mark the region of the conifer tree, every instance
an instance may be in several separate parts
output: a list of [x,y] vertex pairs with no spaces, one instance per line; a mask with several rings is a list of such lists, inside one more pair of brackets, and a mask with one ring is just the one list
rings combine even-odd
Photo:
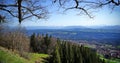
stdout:
[[34,50],[35,52],[35,33],[33,33],[30,38],[30,46],[33,52]]

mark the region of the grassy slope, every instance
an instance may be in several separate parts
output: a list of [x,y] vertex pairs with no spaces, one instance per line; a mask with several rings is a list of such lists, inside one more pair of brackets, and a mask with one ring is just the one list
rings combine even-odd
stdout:
[[0,63],[33,63],[38,62],[42,63],[43,59],[41,58],[47,58],[49,56],[47,54],[43,54],[31,53],[27,54],[29,55],[29,59],[25,59],[25,58],[19,56],[19,55],[12,52],[2,47],[0,47]]
[[105,60],[106,62],[107,63],[120,63],[120,59],[107,59],[102,56],[104,55],[98,54],[100,57],[100,58]]

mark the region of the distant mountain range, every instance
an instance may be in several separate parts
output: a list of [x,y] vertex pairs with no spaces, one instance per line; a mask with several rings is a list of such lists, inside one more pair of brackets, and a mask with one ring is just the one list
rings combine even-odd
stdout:
[[120,31],[120,25],[116,25],[114,26],[91,26],[88,28],[97,29],[119,29]]
[[78,31],[91,32],[107,32],[116,33],[120,33],[120,26],[116,25],[117,26],[88,26],[90,27],[86,26],[88,27],[80,26],[30,26],[25,28],[28,30],[32,30],[45,29],[58,29],[67,30],[71,30],[72,31],[73,30]]
[[117,26],[29,26],[25,28],[29,29],[120,29],[120,25],[115,25]]

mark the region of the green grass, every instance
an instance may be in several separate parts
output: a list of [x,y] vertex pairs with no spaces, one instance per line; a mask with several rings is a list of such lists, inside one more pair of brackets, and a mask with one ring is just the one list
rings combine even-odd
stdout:
[[109,63],[120,63],[120,59],[112,58],[110,59],[106,59],[109,61],[111,62]]
[[29,59],[26,59],[22,57],[21,58],[19,54],[16,54],[2,47],[0,47],[0,63],[33,63],[37,62],[44,63],[42,62],[44,57],[45,58],[49,57],[49,55],[45,54],[32,53],[28,53]]
[[117,46],[117,48],[120,48],[120,46]]
[[120,63],[120,62],[112,59],[106,59],[104,60],[108,63]]
[[46,54],[42,54],[34,53],[29,53],[30,57],[29,61],[30,59],[30,63],[38,62],[43,63],[42,61],[44,60],[41,58],[45,58],[50,57]]
[[104,56],[100,54],[96,54],[99,55],[101,59],[104,59],[106,63],[120,63],[120,59],[117,59],[113,58],[109,59],[104,58]]
[[14,54],[12,54],[9,52],[0,50],[0,63],[28,63],[28,61],[27,60],[23,58],[18,55]]

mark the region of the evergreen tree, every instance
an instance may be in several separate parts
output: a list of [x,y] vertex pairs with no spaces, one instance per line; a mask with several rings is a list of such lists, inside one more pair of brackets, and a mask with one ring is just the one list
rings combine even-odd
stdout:
[[49,63],[105,63],[105,61],[100,59],[96,54],[96,52],[91,50],[92,49],[82,46],[72,43],[63,41],[57,40],[57,44],[55,50],[54,49],[54,54],[51,55],[54,56],[50,58],[53,59],[50,61],[53,61]]
[[[96,52],[87,47],[84,47],[82,44],[81,46],[75,43],[70,42],[62,41],[59,39],[57,39],[54,43],[56,42],[55,46],[54,46],[52,54],[50,54],[50,59],[48,59],[48,62],[51,63],[105,63],[105,61],[100,59],[98,55],[97,56]],[[50,45],[53,44],[51,38],[52,40],[52,36],[48,36],[48,34],[47,34],[41,38],[38,37],[40,37],[38,34],[37,38],[34,33],[31,37],[31,44],[30,44],[32,48],[34,51],[35,52],[44,53],[48,53],[48,50],[50,50],[52,46]]]
[[47,33],[44,38],[44,42],[46,47],[45,53],[48,53],[50,42],[51,44],[51,40],[52,36],[49,37]]
[[33,33],[30,38],[30,46],[33,52],[34,50],[35,52],[35,33]]
[[52,54],[52,57],[50,57],[49,62],[50,63],[62,63],[61,60],[61,58],[59,48],[59,44],[56,44],[54,51]]
[[53,63],[61,63],[60,54],[59,53],[58,46],[56,46],[55,53],[54,52],[54,56],[55,60],[54,58]]

